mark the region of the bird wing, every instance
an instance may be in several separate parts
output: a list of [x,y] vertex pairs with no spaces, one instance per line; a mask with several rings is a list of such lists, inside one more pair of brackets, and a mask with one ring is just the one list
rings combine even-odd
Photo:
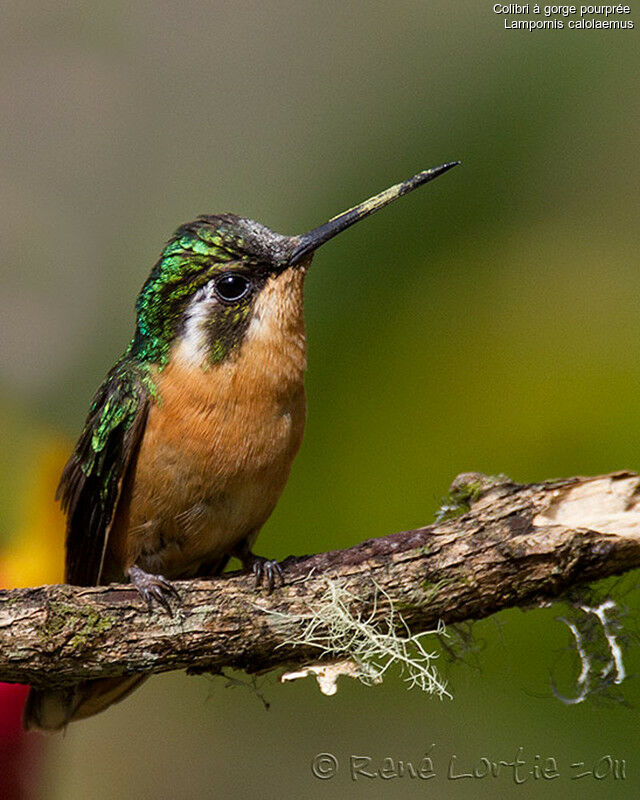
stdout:
[[56,496],[67,515],[66,556],[65,580],[69,583],[79,585],[96,585],[100,580],[110,531],[128,467],[138,450],[154,391],[153,383],[146,369],[123,359],[111,371],[95,395],[85,426],[72,455],[62,473]]

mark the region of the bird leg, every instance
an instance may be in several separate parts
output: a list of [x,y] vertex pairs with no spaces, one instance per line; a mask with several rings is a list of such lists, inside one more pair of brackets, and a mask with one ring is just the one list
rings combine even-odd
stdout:
[[179,594],[175,587],[163,576],[148,573],[138,566],[134,565],[127,570],[130,580],[142,598],[147,604],[149,611],[152,610],[154,598],[172,617],[173,613],[169,600],[170,595],[179,600]]
[[283,573],[279,563],[275,560],[270,560],[264,557],[256,555],[251,551],[250,546],[245,539],[242,544],[234,551],[234,555],[241,561],[245,571],[254,573],[255,579],[255,584],[256,588],[260,587],[264,579],[269,595],[273,590],[278,583],[282,587],[285,582]]

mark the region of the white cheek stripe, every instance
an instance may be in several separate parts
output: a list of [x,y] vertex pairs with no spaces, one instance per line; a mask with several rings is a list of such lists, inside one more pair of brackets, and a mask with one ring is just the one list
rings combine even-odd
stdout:
[[184,317],[184,326],[179,338],[179,343],[176,354],[181,360],[193,365],[199,366],[206,360],[208,348],[204,324],[208,319],[215,302],[215,297],[213,287],[213,281],[210,281],[196,292],[186,309]]

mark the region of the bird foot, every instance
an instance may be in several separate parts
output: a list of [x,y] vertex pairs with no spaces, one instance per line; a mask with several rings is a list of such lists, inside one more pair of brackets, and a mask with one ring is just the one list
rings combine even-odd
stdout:
[[265,580],[268,593],[271,594],[276,585],[283,586],[285,582],[283,573],[279,563],[275,560],[270,560],[252,553],[248,553],[243,556],[242,560],[244,569],[253,573],[255,577],[255,584],[256,588],[260,587]]
[[153,609],[153,601],[155,600],[167,611],[170,616],[174,616],[169,600],[169,596],[179,600],[179,594],[175,587],[163,576],[148,573],[141,568],[134,565],[127,571],[131,582],[135,587],[142,599],[146,601],[149,611]]

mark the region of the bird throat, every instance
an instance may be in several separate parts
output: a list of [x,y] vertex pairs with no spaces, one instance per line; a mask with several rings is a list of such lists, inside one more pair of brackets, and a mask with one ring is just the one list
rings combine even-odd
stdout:
[[278,275],[270,276],[251,304],[241,309],[230,307],[214,313],[214,301],[209,284],[197,292],[186,311],[182,331],[174,343],[170,358],[181,365],[208,371],[224,367],[225,372],[240,372],[264,377],[269,376],[274,381],[300,380],[306,366],[306,350],[304,320],[304,280],[306,273],[306,265],[287,269]]

